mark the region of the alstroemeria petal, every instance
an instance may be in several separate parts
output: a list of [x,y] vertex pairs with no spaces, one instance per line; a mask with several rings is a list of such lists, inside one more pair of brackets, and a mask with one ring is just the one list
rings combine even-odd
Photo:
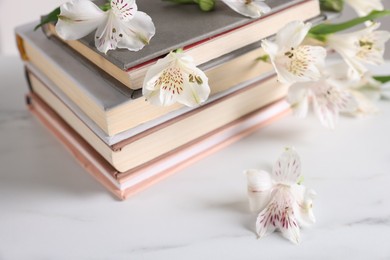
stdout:
[[336,86],[337,85],[331,81],[333,80],[325,80],[320,82],[316,87],[311,89],[314,93],[313,98],[313,107],[316,114],[320,121],[324,126],[329,128],[334,129],[339,116],[339,112],[343,111],[350,112],[357,109],[357,104],[351,93]]
[[248,189],[249,207],[252,212],[257,212],[263,210],[265,206],[269,203],[273,184],[269,173],[264,171],[258,171],[253,169],[245,171],[246,175],[247,175]]
[[135,0],[111,0],[111,6],[112,10],[117,17],[121,20],[123,21],[127,21],[131,20],[137,11],[137,6]]
[[176,102],[178,96],[182,93],[184,89],[183,87],[185,79],[185,75],[179,68],[175,67],[169,67],[164,70],[159,78],[156,82],[156,84],[160,90],[160,101],[162,106],[169,106]]
[[210,93],[210,89],[206,75],[193,64],[191,64],[191,60],[187,55],[180,53],[174,53],[172,52],[159,61],[149,69],[145,77],[143,87],[143,93],[146,99],[151,103],[156,105],[167,106],[177,102],[181,103],[188,106],[194,106],[204,102],[208,97]]
[[277,227],[277,221],[279,221],[281,216],[280,215],[278,210],[279,208],[278,203],[275,198],[274,196],[269,203],[259,214],[256,221],[256,232],[259,238],[261,238],[273,232],[274,232]]
[[312,46],[304,45],[288,51],[280,53],[272,60],[272,57],[270,56],[272,62],[278,75],[278,80],[283,83],[305,82],[310,81],[316,81],[320,79],[321,75],[319,68],[323,66],[324,60],[326,56],[326,50],[322,47],[316,46]]
[[381,2],[381,0],[346,0],[347,3],[356,11],[359,16],[363,16],[367,15],[374,10],[383,10],[384,8]]
[[277,34],[276,37],[276,43],[279,47],[280,48],[284,48],[282,47],[289,49],[292,47],[294,48],[301,44],[311,27],[311,23],[304,23],[300,21],[293,21],[284,26]]
[[354,72],[360,77],[368,71],[363,64],[372,64],[377,65],[383,63],[383,55],[385,47],[385,43],[390,39],[390,33],[385,31],[375,31],[380,25],[379,23],[375,23],[362,30],[350,33],[329,35],[327,39],[328,45],[339,53]]
[[118,48],[124,48],[128,49],[132,51],[137,51],[143,48],[147,44],[149,43],[150,39],[154,36],[155,32],[155,27],[153,22],[151,18],[146,13],[138,11],[135,14],[132,19],[127,22],[121,21],[121,29],[122,35],[121,39],[118,44]]
[[316,192],[315,191],[311,189],[307,189],[302,185],[294,184],[296,185],[291,186],[291,191],[294,197],[295,203],[293,204],[295,215],[297,221],[300,226],[309,226],[315,223],[315,217],[313,211],[313,201],[316,196]]
[[273,197],[270,202],[267,206],[258,216],[256,223],[256,230],[259,237],[260,238],[272,232],[277,228],[282,232],[282,235],[297,245],[300,241],[300,233],[299,226],[296,219],[293,206],[294,200],[289,190],[287,190],[285,186],[276,190]]
[[354,109],[356,110],[349,112],[345,112],[349,115],[356,116],[365,116],[371,114],[377,113],[379,110],[369,98],[361,92],[357,90],[350,89],[350,92],[352,96],[353,96],[357,103],[357,109]]
[[106,53],[110,50],[113,50],[117,48],[118,43],[121,39],[120,29],[120,25],[119,21],[114,14],[110,11],[108,11],[108,18],[105,24],[103,24],[99,26],[95,34],[95,44],[97,48],[100,52]]
[[106,14],[97,6],[92,2],[88,0],[71,0],[70,2],[63,4],[60,8],[61,12],[56,26],[56,32],[62,39],[67,40],[76,40],[81,38],[87,35],[97,28],[101,24],[107,19]]
[[307,115],[309,108],[309,88],[312,83],[306,83],[308,82],[304,83],[298,83],[294,84],[289,88],[287,98],[286,98],[289,104],[290,103],[292,110],[293,108],[294,115],[300,118],[305,118]]
[[390,100],[390,80],[389,82],[382,84],[380,89],[381,93],[381,98],[388,100]]
[[270,12],[271,8],[261,0],[221,0],[232,9],[237,12],[245,16],[253,18],[259,18],[263,14]]
[[300,176],[301,172],[301,166],[300,157],[294,149],[290,147],[286,147],[285,150],[274,165],[272,173],[272,177],[275,182],[279,184],[287,185],[291,185],[295,184],[298,180]]
[[185,76],[188,79],[185,79],[184,84],[183,91],[178,94],[177,101],[178,102],[187,106],[192,107],[197,106],[201,104],[207,100],[209,96],[211,90],[208,84],[208,79],[204,72],[199,69],[194,67],[190,73]]

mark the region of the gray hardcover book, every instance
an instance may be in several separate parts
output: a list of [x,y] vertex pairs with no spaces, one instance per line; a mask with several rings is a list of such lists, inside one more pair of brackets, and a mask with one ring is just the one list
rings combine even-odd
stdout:
[[[246,25],[255,21],[255,20],[243,16],[233,11],[220,1],[217,1],[215,10],[211,12],[202,12],[196,5],[178,5],[160,0],[137,0],[138,10],[145,12],[152,18],[156,28],[156,34],[151,40],[150,44],[146,46],[141,50],[137,52],[133,52],[122,49],[118,49],[114,51],[109,51],[106,55],[100,52],[95,48],[94,41],[94,32],[79,41],[84,44],[109,61],[123,70],[126,70],[166,54],[173,50],[196,44],[232,30]],[[267,3],[273,10],[257,20],[263,19],[274,14],[281,10],[302,2],[306,2],[308,0],[268,0]],[[97,4],[105,3],[105,1],[96,1]],[[210,54],[214,51],[210,49]]]

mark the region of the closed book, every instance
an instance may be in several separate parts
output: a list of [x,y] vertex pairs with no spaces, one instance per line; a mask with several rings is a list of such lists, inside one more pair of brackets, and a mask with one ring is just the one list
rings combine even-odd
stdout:
[[32,90],[47,103],[100,154],[107,161],[116,169],[121,172],[129,171],[129,170],[143,165],[150,161],[206,135],[215,130],[221,128],[230,123],[285,96],[287,91],[288,86],[278,83],[275,76],[273,75],[251,83],[237,91],[233,92],[196,109],[187,112],[146,130],[131,136],[119,142],[109,146],[97,133],[92,125],[85,121],[80,113],[70,108],[69,103],[65,103],[53,92],[54,86],[49,87],[44,84],[45,80],[40,79],[34,74],[29,71],[28,75]]
[[[173,50],[181,48],[195,59],[196,64],[199,65],[256,42],[273,34],[288,22],[296,20],[304,21],[319,15],[320,11],[318,0],[270,0],[266,3],[272,8],[270,12],[257,19],[248,18],[234,12],[220,1],[216,1],[216,9],[212,12],[201,12],[195,5],[176,5],[165,1],[143,0],[137,2],[138,9],[150,15],[154,22],[157,32],[148,45],[138,52],[131,52],[119,49],[103,54],[94,47],[94,33],[76,41],[65,41],[69,46],[128,87],[136,90],[142,86],[143,79],[148,68],[155,63],[157,58],[161,57]],[[54,25],[49,24],[43,28],[47,35],[56,35]],[[105,3],[100,1],[96,3]]]
[[32,93],[28,97],[28,103],[31,111],[58,139],[70,152],[83,168],[94,177],[116,196],[121,199],[126,199],[131,195],[144,189],[172,174],[179,171],[205,156],[215,152],[283,116],[289,112],[289,105],[283,101],[278,101],[251,113],[246,116],[234,121],[222,128],[212,132],[200,139],[188,144],[144,165],[133,170],[121,173],[115,170],[101,155],[76,132],[67,123],[36,95]]

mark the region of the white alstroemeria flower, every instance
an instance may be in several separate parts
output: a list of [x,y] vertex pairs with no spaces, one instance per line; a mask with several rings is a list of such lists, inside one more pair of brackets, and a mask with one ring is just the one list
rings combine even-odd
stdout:
[[362,30],[356,32],[344,34],[332,34],[328,36],[327,41],[328,45],[340,54],[348,65],[352,68],[355,74],[360,77],[369,70],[363,64],[369,64],[378,65],[384,62],[383,56],[385,48],[385,43],[390,39],[390,32],[386,31],[375,31],[380,25],[379,23],[375,23]]
[[321,76],[320,69],[324,62],[326,55],[326,51],[323,47],[317,46],[301,45],[301,44],[311,27],[310,23],[305,24],[299,21],[295,21],[288,24],[277,33],[275,43],[268,40],[262,40],[262,46],[264,50],[269,56],[278,76],[278,80],[283,83],[289,83],[313,81],[319,80]]
[[342,86],[342,82],[329,78],[324,78],[316,82],[304,83],[297,83],[291,86],[288,93],[287,100],[290,103],[295,115],[301,118],[306,117],[309,109],[309,103],[311,102],[315,113],[322,125],[333,130],[339,117],[340,112],[353,113],[357,108],[357,102],[351,93]]
[[66,40],[77,40],[87,35],[97,29],[95,35],[95,45],[100,52],[106,53],[117,48],[125,48],[132,51],[137,51],[143,48],[155,34],[155,28],[151,18],[146,13],[138,11],[135,0],[111,0],[111,9],[105,12],[89,0],[72,0],[64,4],[60,8],[61,12],[56,25],[56,31],[59,36]]
[[375,10],[384,10],[383,4],[382,4],[381,0],[346,0],[346,1],[356,12],[359,16],[365,16],[369,14],[371,12]]
[[143,88],[143,94],[148,101],[152,104],[162,106],[168,106],[177,102],[192,107],[200,104],[207,100],[210,93],[210,88],[208,84],[208,79],[204,72],[197,68],[194,64],[192,57],[180,52],[170,52],[167,56],[160,60],[148,70],[144,79]]
[[221,0],[233,10],[245,16],[253,18],[258,18],[262,15],[271,11],[271,9],[268,5],[264,3],[264,0]]
[[306,226],[314,223],[315,219],[312,210],[312,201],[316,193],[311,190],[307,190],[304,186],[297,183],[301,175],[301,164],[299,156],[293,148],[286,148],[285,152],[282,154],[275,164],[271,174],[264,171],[251,170],[247,171],[248,181],[248,189],[251,206],[255,206],[254,210],[260,211],[256,221],[256,229],[259,239],[277,229],[281,231],[283,236],[295,243],[300,243],[300,226]]
[[357,103],[357,109],[347,114],[354,116],[365,116],[370,114],[377,113],[379,110],[374,103],[379,100],[382,96],[386,96],[382,88],[382,84],[374,79],[370,72],[368,72],[363,75],[363,77],[357,81],[347,82],[347,89],[355,99]]

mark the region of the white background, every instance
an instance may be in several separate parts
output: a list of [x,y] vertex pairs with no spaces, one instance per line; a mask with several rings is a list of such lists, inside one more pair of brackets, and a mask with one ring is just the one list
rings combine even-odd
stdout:
[[[39,19],[40,15],[48,13],[56,7],[65,2],[67,0],[23,0],[19,1],[11,0],[0,0],[0,55],[17,55],[17,50],[15,46],[14,33],[14,27],[19,25]],[[348,7],[347,7],[342,18],[340,19],[344,20],[354,16],[354,12]],[[390,18],[383,21],[382,29],[383,27],[390,31]],[[390,0],[384,0],[382,1],[387,9],[390,9]],[[388,60],[390,57],[390,52],[388,49],[386,57]],[[162,0],[155,0],[160,1]]]

